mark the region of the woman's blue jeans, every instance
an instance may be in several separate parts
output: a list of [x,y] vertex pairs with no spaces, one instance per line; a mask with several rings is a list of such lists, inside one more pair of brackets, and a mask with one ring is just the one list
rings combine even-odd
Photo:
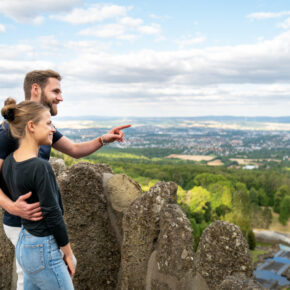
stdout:
[[16,249],[16,257],[18,262],[22,268],[24,273],[24,290],[58,290],[56,289],[70,290],[74,290],[73,284],[66,265],[63,260],[61,252],[53,236],[53,235],[42,237],[37,237],[32,235],[23,228],[22,227]]

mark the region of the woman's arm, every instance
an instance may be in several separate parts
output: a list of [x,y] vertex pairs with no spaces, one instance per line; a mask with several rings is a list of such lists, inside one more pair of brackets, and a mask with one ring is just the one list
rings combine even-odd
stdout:
[[59,188],[57,184],[55,176],[52,169],[50,165],[47,161],[37,159],[34,161],[38,164],[34,169],[34,189],[38,196],[43,215],[44,220],[47,226],[50,230],[54,237],[58,245],[64,253],[63,259],[68,267],[69,272],[72,277],[75,273],[75,270],[73,260],[73,254],[69,240],[67,231],[65,223],[63,217],[63,210]]
[[68,235],[65,223],[63,217],[63,213],[61,199],[59,189],[52,169],[50,165],[47,161],[36,158],[35,161],[35,166],[32,167],[34,180],[33,183],[33,191],[37,194],[45,223],[50,231],[54,236],[59,247],[63,247],[67,245],[69,241]]

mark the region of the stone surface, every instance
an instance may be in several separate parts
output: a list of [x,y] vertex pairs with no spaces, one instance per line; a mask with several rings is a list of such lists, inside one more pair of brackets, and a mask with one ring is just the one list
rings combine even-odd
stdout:
[[63,159],[59,159],[54,157],[51,157],[49,161],[52,167],[55,174],[55,176],[59,176],[62,172],[66,170],[66,166],[64,161]]
[[240,272],[245,273],[246,276],[251,277],[253,272],[253,268],[251,259],[248,248],[248,245],[240,230],[236,225],[223,221],[216,221],[207,228],[204,231],[201,237],[195,259],[195,268],[206,281],[210,289],[215,289],[226,277],[231,275],[236,272]]
[[225,279],[220,285],[217,289],[220,290],[262,290],[267,289],[264,287],[259,283],[258,282],[248,278],[244,273],[237,273],[233,275],[225,278]]
[[190,284],[188,280],[184,279],[185,274],[192,271],[193,267],[193,261],[194,257],[192,229],[188,220],[178,205],[174,204],[165,204],[160,213],[160,221],[159,225],[160,229],[156,245],[156,249],[151,255],[148,264],[146,280],[146,290],[161,289],[185,289],[185,284]]
[[15,253],[14,247],[8,239],[5,234],[2,223],[3,217],[3,212],[1,208],[0,209],[0,217],[1,221],[0,232],[0,288],[1,290],[5,290],[10,289],[12,280],[13,263],[14,257],[14,251]]
[[159,289],[157,285],[161,284],[166,285],[167,289],[175,289],[180,288],[181,280],[187,272],[193,269],[194,254],[192,229],[188,220],[185,215],[177,204],[166,204],[160,212],[160,231],[156,245],[155,266],[151,270],[148,266],[148,271],[147,276],[151,275],[151,289]]
[[64,204],[65,212],[65,220],[67,225],[72,248],[77,259],[78,263],[74,280],[75,289],[115,289],[117,282],[120,263],[120,250],[108,217],[107,210],[107,202],[103,192],[103,185],[102,174],[107,168],[97,166],[87,163],[79,163],[74,165],[66,171],[66,175],[61,174],[58,178]]
[[106,191],[110,202],[114,210],[119,212],[123,212],[127,210],[130,205],[136,198],[140,196],[142,192],[141,187],[137,182],[133,180],[129,177],[123,174],[118,174],[113,176],[106,182]]
[[282,272],[281,276],[285,277],[286,278],[290,281],[290,266]]
[[159,232],[160,213],[163,207],[169,203],[176,203],[176,199],[177,185],[172,182],[159,182],[148,191],[134,201],[129,208],[124,214],[123,221],[123,240],[121,252],[122,259],[121,263],[122,269],[120,284],[120,288],[123,290],[128,289],[145,289],[146,279],[146,271],[149,259],[156,246]]

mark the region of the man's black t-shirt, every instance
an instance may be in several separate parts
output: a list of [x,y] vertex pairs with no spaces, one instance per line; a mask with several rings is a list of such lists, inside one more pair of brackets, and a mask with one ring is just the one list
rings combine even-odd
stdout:
[[5,160],[2,167],[2,177],[14,201],[20,196],[31,191],[32,193],[31,197],[26,201],[29,203],[40,202],[40,206],[42,210],[43,219],[39,221],[32,221],[21,219],[22,224],[27,231],[36,236],[47,236],[53,234],[59,246],[65,246],[68,242],[68,237],[66,227],[63,218],[63,206],[59,188],[57,184],[56,179],[51,166],[48,161],[36,157],[20,162],[16,162],[12,152]]
[[[14,139],[11,134],[9,129],[9,125],[7,122],[3,122],[0,126],[0,159],[5,159],[10,153],[15,151],[18,147],[18,143],[17,139]],[[16,227],[21,227],[21,220],[18,216],[14,216],[5,211],[4,213],[4,217],[3,222],[5,225]],[[46,145],[42,145],[39,150],[38,157],[47,160],[50,158],[51,146]],[[52,144],[53,144],[59,140],[63,135],[57,130],[56,131],[53,135],[53,140]],[[4,188],[5,186],[1,184],[0,185],[1,188],[8,197],[11,198],[11,196],[8,190]]]

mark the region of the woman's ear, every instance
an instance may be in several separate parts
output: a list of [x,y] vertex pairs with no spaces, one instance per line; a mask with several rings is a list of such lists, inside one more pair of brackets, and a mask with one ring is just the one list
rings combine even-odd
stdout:
[[35,130],[35,123],[34,125],[33,121],[28,121],[27,123],[27,127],[26,125],[28,132],[29,132],[33,133]]

